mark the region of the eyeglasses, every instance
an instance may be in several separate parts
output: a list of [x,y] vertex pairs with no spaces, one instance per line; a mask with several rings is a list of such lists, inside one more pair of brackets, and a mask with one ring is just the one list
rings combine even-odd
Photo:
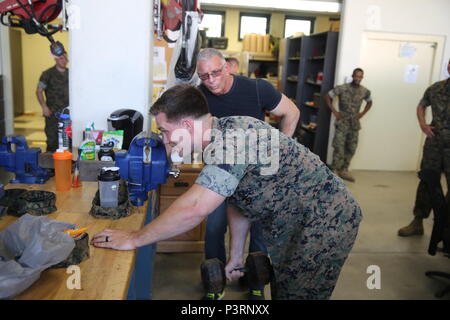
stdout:
[[222,65],[221,69],[215,70],[214,70],[211,72],[210,73],[198,74],[199,78],[203,81],[205,81],[209,79],[211,77],[215,78],[221,75],[225,65],[226,64]]

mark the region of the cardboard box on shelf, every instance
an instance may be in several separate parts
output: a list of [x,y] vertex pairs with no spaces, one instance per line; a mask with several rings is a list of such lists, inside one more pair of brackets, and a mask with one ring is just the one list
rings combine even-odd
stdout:
[[330,25],[330,30],[328,31],[332,31],[339,32],[340,28],[340,21],[333,21]]

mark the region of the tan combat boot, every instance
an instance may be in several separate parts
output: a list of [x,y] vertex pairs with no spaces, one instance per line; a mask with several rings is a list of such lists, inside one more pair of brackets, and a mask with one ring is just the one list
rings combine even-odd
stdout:
[[405,237],[416,235],[423,235],[424,231],[423,226],[423,219],[418,218],[414,218],[414,219],[409,225],[402,228],[398,230],[398,236]]
[[355,182],[355,180],[352,174],[346,169],[343,170],[339,172],[339,176],[343,179],[351,182]]

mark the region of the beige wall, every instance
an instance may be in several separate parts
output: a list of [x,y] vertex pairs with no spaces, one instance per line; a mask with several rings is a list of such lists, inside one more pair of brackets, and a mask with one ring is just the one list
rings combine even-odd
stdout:
[[239,21],[240,12],[271,13],[270,26],[270,34],[276,37],[283,38],[284,34],[284,21],[286,15],[299,16],[307,16],[316,17],[314,33],[324,32],[330,30],[330,24],[329,17],[339,17],[339,15],[320,15],[314,14],[286,12],[273,12],[261,10],[241,9],[234,9],[215,7],[202,6],[202,10],[208,10],[225,11],[225,35],[228,39],[228,46],[227,51],[242,51],[242,41],[238,41]]
[[[341,84],[354,68],[360,66],[362,54],[363,43],[367,32],[395,33],[408,35],[435,36],[444,37],[446,41],[443,47],[438,47],[442,58],[435,62],[438,66],[438,71],[431,74],[432,82],[447,78],[447,64],[450,57],[450,23],[448,15],[450,11],[450,1],[446,0],[346,0],[342,12],[342,22],[339,40],[337,62],[335,76],[335,84]],[[363,127],[373,127],[384,132],[384,123],[373,121],[371,114],[377,111],[370,111],[364,121]],[[328,157],[328,163],[331,163],[332,140],[334,133],[333,121],[330,128],[330,133]],[[399,137],[395,137],[388,142],[401,148],[401,143]],[[377,149],[373,148],[368,156],[374,159],[378,158]],[[372,169],[362,164],[353,168],[363,170]],[[391,82],[388,76],[386,80],[391,89],[397,85]],[[415,116],[415,103],[411,108],[412,115]],[[413,130],[420,130],[416,121]],[[376,100],[374,100],[374,109],[378,108]],[[419,94],[423,94],[426,88],[424,86]],[[358,156],[358,150],[355,156],[355,162]],[[418,23],[419,19],[425,23]],[[399,119],[398,123],[404,124]],[[366,79],[370,76],[365,74]]]
[[[41,108],[37,100],[35,93],[38,81],[40,76],[43,71],[53,66],[55,62],[51,56],[49,47],[50,43],[46,38],[35,34],[31,35],[26,34],[23,30],[20,30],[21,33],[22,59],[21,58],[23,74],[23,95],[24,109],[25,113],[41,113]],[[54,40],[62,42],[68,52],[68,44],[68,32],[59,32],[54,35]]]

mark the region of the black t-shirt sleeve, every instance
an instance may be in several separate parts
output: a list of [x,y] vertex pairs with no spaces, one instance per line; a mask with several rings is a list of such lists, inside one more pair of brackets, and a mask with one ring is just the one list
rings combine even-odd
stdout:
[[282,97],[281,93],[277,91],[272,84],[267,81],[263,79],[257,79],[257,92],[259,101],[259,105],[264,109],[270,111],[274,109],[280,102]]

